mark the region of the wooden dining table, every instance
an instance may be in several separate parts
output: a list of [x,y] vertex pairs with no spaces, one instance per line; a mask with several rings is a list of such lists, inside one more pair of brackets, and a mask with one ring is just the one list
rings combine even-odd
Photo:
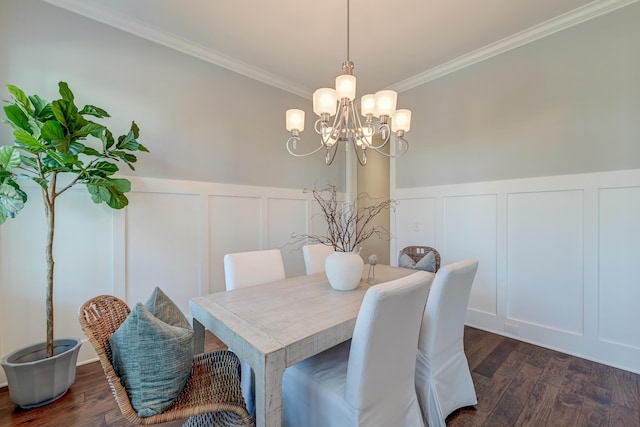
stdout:
[[368,288],[373,285],[401,278],[413,274],[415,270],[377,264],[375,268],[375,283],[368,283],[369,264],[364,264],[363,278],[356,289],[351,291],[338,291],[331,288],[325,273],[295,277],[250,287],[210,294],[193,298],[190,302],[190,312],[193,318],[197,351],[203,351],[205,328],[218,337],[243,360],[251,365],[255,374],[256,421],[258,427],[279,427],[282,423],[282,377],[286,368],[302,360],[319,353],[351,338],[361,303]]

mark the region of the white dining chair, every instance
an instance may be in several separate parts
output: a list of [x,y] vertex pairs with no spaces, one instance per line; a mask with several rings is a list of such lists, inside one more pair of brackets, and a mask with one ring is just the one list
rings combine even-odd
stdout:
[[285,270],[282,255],[280,249],[272,249],[268,250],[263,250],[226,254],[224,257],[224,268],[226,289],[229,290],[280,280],[285,278]]
[[[226,290],[232,290],[285,279],[285,270],[282,255],[280,249],[273,249],[271,250],[263,250],[226,254],[224,257],[224,266]],[[249,413],[255,415],[255,379],[251,367],[247,362],[241,361],[241,381],[242,393],[246,403]]]
[[283,403],[284,425],[288,427],[333,427],[378,426],[418,427],[423,425],[415,388],[415,356],[421,319],[430,285],[434,277],[433,273],[421,271],[400,279],[373,286],[367,290],[358,314],[352,339],[287,368],[283,376]]
[[416,365],[415,385],[425,424],[430,427],[445,427],[445,418],[458,408],[477,404],[476,394],[467,359],[464,352],[463,336],[465,319],[470,292],[478,266],[478,260],[465,260],[439,268],[432,284],[421,325]]
[[334,250],[332,246],[321,244],[314,244],[310,245],[306,245],[302,247],[306,273],[307,275],[325,272],[325,260]]

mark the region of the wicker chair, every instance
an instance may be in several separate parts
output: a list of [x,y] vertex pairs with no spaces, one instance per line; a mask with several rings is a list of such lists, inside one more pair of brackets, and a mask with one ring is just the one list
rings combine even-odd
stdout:
[[226,350],[215,351],[194,356],[191,375],[175,404],[163,413],[148,417],[139,417],[131,405],[128,395],[111,363],[111,349],[108,339],[124,321],[131,311],[125,302],[113,296],[103,295],[89,300],[79,308],[79,320],[81,326],[97,353],[115,399],[123,416],[130,422],[141,425],[150,425],[185,419],[184,427],[225,426],[254,426],[253,420],[246,409],[240,386],[239,369],[239,362],[236,355]]
[[418,262],[422,258],[431,251],[433,252],[435,257],[436,263],[436,273],[439,269],[441,264],[441,257],[439,252],[435,249],[431,247],[427,246],[408,246],[403,249],[401,253],[407,254],[414,262]]

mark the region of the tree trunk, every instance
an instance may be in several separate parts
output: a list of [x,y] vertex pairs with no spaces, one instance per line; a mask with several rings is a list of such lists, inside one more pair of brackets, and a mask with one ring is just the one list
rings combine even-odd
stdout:
[[54,236],[55,214],[55,179],[53,179],[52,186],[49,190],[43,189],[44,195],[44,201],[47,224],[46,255],[47,277],[46,308],[47,327],[46,336],[47,347],[46,356],[53,357],[54,327],[54,311],[53,302],[54,280],[54,267],[53,248]]

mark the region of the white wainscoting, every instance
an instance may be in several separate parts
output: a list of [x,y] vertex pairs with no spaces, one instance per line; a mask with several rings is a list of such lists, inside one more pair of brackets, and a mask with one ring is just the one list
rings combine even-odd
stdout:
[[[282,248],[287,277],[305,274],[302,252],[292,245],[285,246],[292,232],[311,234],[324,233],[322,222],[312,216],[317,210],[311,194],[299,189],[260,187],[132,177],[129,207],[120,211],[114,211],[105,206],[93,204],[84,189],[73,189],[59,199],[56,233],[56,287],[55,294],[56,316],[56,337],[84,337],[77,322],[77,309],[87,299],[100,294],[114,294],[132,305],[147,298],[155,286],[161,287],[187,315],[189,299],[195,296],[224,290],[223,257],[225,253],[275,248]],[[45,225],[38,187],[27,186],[30,202],[19,216],[0,227],[0,355],[5,355],[20,347],[44,340],[45,319],[44,308],[45,288],[44,247]],[[79,357],[79,364],[95,359],[95,352],[85,344]],[[0,372],[0,386],[7,384],[4,372]]]
[[429,245],[440,250],[443,265],[469,258],[479,259],[479,269],[471,292],[466,324],[634,372],[640,373],[640,283],[638,267],[640,260],[640,170],[621,171],[393,190],[392,197],[400,202],[392,216],[392,229],[396,238],[391,244],[391,259],[397,262],[398,252],[407,245]]

